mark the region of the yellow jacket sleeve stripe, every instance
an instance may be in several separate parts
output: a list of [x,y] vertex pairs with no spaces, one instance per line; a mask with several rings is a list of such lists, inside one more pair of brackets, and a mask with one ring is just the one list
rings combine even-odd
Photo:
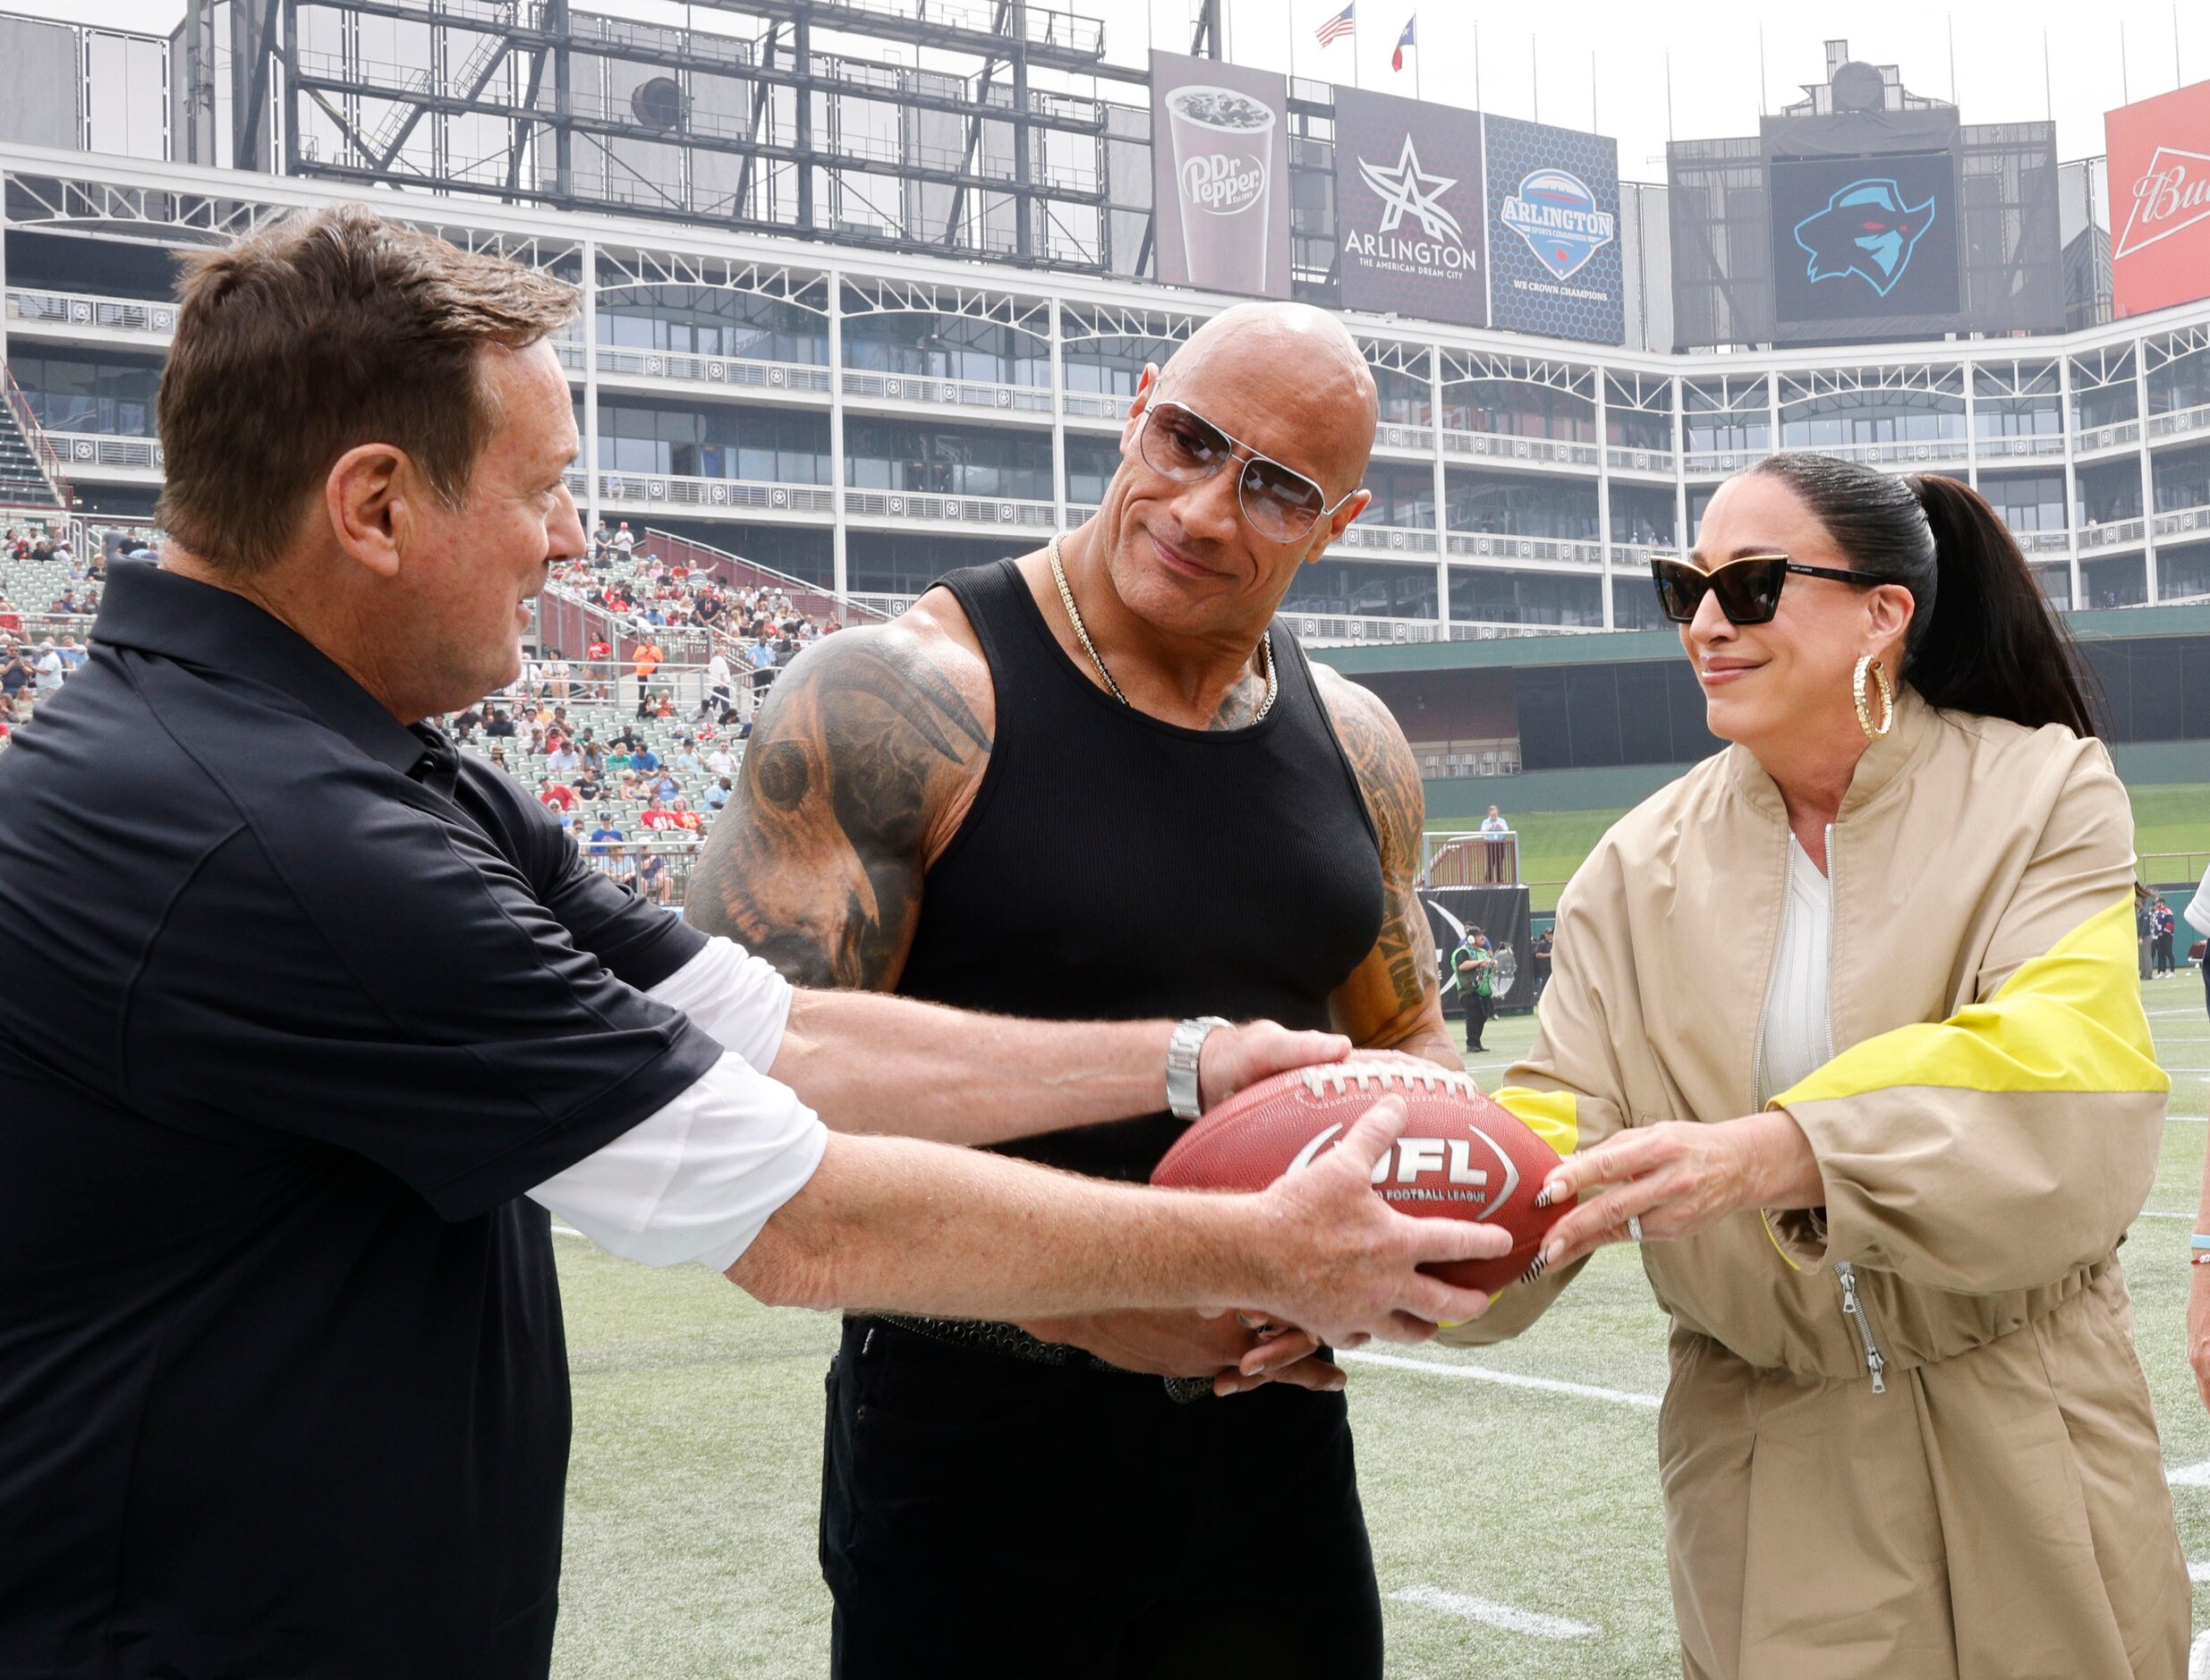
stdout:
[[2131,903],[2125,898],[2073,929],[2045,954],[2022,963],[1988,1002],[1967,1006],[1945,1022],[1908,1025],[1866,1039],[1840,1055],[1768,1105],[1774,1108],[1906,1087],[1947,1088],[1987,1092],[2166,1092],[2170,1081],[2157,1064],[2137,983],[2137,953]]
[[1494,1100],[1523,1122],[1561,1157],[1572,1155],[1577,1146],[1578,1134],[1578,1100],[1575,1093],[1560,1090],[1538,1090],[1528,1088],[1507,1086],[1495,1092]]

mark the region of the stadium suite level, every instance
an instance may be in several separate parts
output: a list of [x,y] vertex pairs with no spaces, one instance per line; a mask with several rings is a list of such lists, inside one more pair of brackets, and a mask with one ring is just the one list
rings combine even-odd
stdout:
[[[2098,607],[2186,600],[2210,592],[2210,306],[2197,304],[2057,338],[1733,357],[1721,375],[1705,361],[1582,349],[1534,357],[1526,341],[1468,330],[1359,324],[1383,403],[1369,481],[1376,504],[1288,598],[1289,622],[1312,644],[1639,627],[1656,622],[1645,557],[1692,529],[1722,476],[1777,445],[1815,445],[1974,478],[2016,531],[2053,599]],[[1075,282],[1036,274],[983,287],[970,266],[886,259],[843,267],[843,285],[827,286],[820,248],[676,227],[468,207],[441,200],[421,213],[552,260],[584,233],[599,251],[591,337],[561,347],[579,398],[599,416],[597,479],[579,465],[574,484],[602,513],[678,530],[884,606],[900,606],[945,569],[1013,549],[1087,513],[1110,463],[1126,389],[1203,313],[1197,299],[1132,282]],[[21,207],[64,188],[138,192],[143,214],[163,215],[161,191],[239,191],[241,177],[208,170],[0,148],[16,216],[1,233],[7,357],[89,510],[147,513],[160,478],[149,398],[170,329],[166,255],[153,248],[24,218]],[[323,196],[305,183],[257,181],[254,215]],[[710,275],[716,284],[634,284],[644,272]]]

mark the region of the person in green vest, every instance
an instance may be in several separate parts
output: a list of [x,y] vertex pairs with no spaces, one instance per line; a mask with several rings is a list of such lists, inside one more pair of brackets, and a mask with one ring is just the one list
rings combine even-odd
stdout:
[[1483,1050],[1483,1036],[1492,1012],[1493,982],[1498,963],[1484,933],[1479,928],[1468,928],[1463,939],[1451,955],[1451,967],[1466,1008],[1467,1048],[1469,1052]]

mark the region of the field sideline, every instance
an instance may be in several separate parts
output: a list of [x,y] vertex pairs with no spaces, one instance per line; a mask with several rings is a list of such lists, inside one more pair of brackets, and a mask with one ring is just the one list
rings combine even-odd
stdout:
[[[1415,1347],[1350,1366],[1364,1489],[1385,1604],[1391,1680],[1453,1680],[1488,1670],[1537,1680],[1677,1676],[1654,1464],[1655,1398],[1664,1384],[1663,1326],[1631,1252],[1603,1252],[1540,1324],[1514,1345],[1477,1353]],[[829,1316],[761,1308],[697,1268],[648,1272],[567,1238],[557,1241],[576,1402],[561,1626],[554,1671],[564,1680],[796,1680],[826,1673],[829,1601],[814,1563],[823,1377],[837,1330]],[[2189,1561],[2210,1565],[2210,1425],[2184,1360],[2185,1245],[2206,1146],[2210,1039],[2199,975],[2189,972],[2143,988],[2173,1097],[2156,1188],[2123,1253],[2137,1306],[2138,1343],[2160,1417],[2182,1536]],[[1495,1022],[1474,1071],[1492,1088],[1533,1030],[1526,1015]],[[2197,1629],[2210,1624],[2210,1602],[2198,1592]]]
[[[1533,885],[1533,907],[1538,913],[1555,910],[1558,887],[1569,878],[1605,831],[1624,811],[1514,812],[1509,807],[1510,782],[1501,778],[1495,783],[1497,801],[1522,838],[1522,878]],[[2146,785],[2129,788],[2136,820],[2136,851],[2144,855],[2197,853],[2197,863],[2188,878],[2190,884],[2200,872],[2200,855],[2210,844],[2210,785]],[[1466,830],[1477,826],[1469,820],[1433,819],[1426,826],[1432,830]],[[2158,886],[2173,884],[2170,866],[2159,865],[2153,880]]]

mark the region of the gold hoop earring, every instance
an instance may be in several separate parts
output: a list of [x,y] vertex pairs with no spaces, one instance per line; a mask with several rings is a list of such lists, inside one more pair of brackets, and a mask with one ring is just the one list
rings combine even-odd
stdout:
[[[1875,740],[1883,737],[1891,731],[1895,719],[1895,696],[1890,679],[1883,666],[1868,654],[1857,660],[1853,675],[1853,697],[1857,717],[1867,739]],[[1866,677],[1868,670],[1875,680],[1882,697],[1883,716],[1876,727],[1874,722],[1868,702]]]

